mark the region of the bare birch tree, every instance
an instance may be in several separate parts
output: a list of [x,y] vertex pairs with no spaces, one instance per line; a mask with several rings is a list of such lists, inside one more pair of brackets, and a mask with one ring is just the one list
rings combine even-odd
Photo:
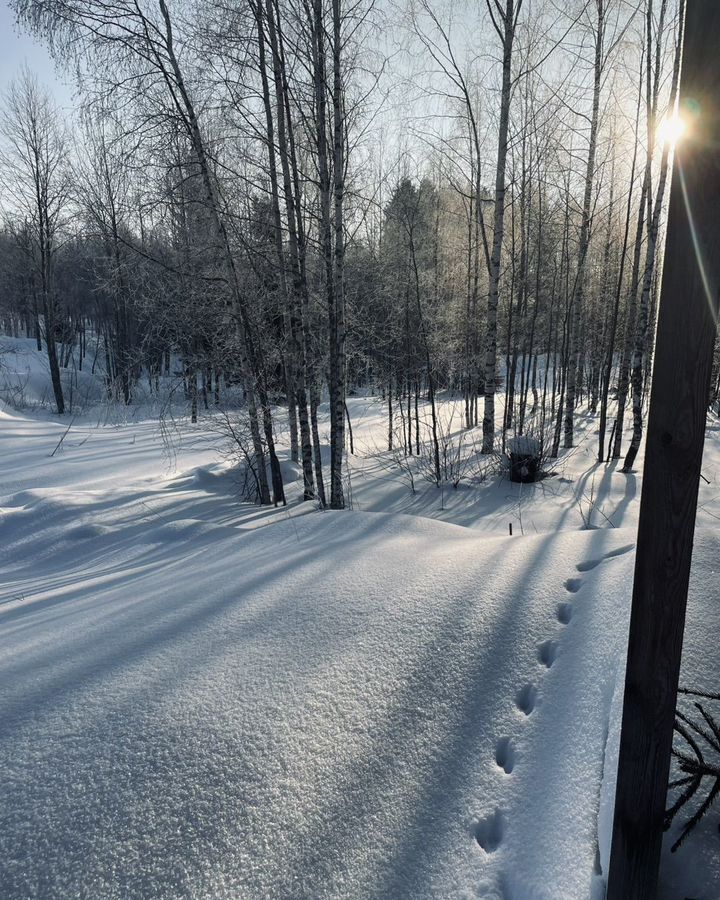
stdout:
[[14,216],[19,220],[27,242],[28,256],[34,271],[40,296],[39,306],[42,311],[42,330],[46,348],[57,414],[64,414],[65,407],[57,345],[59,326],[54,264],[69,192],[68,170],[66,165],[67,143],[62,124],[62,117],[34,76],[27,69],[10,85],[0,122],[0,128],[5,144],[0,163],[5,171],[5,189],[12,198]]
[[506,186],[506,172],[511,99],[513,51],[519,16],[524,0],[506,0],[502,6],[498,0],[486,0],[487,8],[494,28],[500,38],[502,50],[502,75],[495,183],[495,204],[493,222],[493,236],[490,257],[487,311],[484,380],[484,405],[482,453],[490,453],[494,450],[495,434],[495,399],[497,372],[498,306],[504,229]]

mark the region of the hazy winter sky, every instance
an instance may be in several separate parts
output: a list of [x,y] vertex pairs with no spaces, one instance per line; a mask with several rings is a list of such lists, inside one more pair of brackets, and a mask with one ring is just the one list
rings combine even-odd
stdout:
[[6,0],[0,0],[0,90],[4,91],[10,81],[18,75],[25,62],[36,75],[40,83],[48,88],[61,106],[71,106],[72,92],[57,75],[53,62],[45,46],[15,26],[15,17]]

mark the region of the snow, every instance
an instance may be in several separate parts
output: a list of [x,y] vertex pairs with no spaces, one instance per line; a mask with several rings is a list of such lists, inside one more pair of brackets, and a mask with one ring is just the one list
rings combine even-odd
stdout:
[[[536,485],[516,485],[494,478],[439,489],[420,480],[414,495],[381,446],[387,429],[385,408],[374,397],[349,400],[358,454],[350,459],[353,511],[324,513],[297,502],[302,482],[290,483],[290,507],[272,511],[238,503],[232,468],[220,460],[207,432],[180,421],[170,453],[154,418],[103,426],[97,405],[78,415],[59,450],[51,455],[68,424],[41,409],[0,408],[0,894],[4,898],[485,898],[489,900],[592,900],[602,897],[612,816],[612,798],[641,475],[625,476],[593,462],[595,419],[585,417],[580,448],[564,457],[556,476]],[[720,454],[714,425],[708,438],[688,615],[682,684],[718,691],[717,500]],[[661,898],[720,898],[720,841],[716,808],[677,854],[664,853]]]
[[539,439],[535,437],[526,435],[518,435],[509,439],[507,443],[509,452],[521,456],[539,456],[541,451],[541,444]]

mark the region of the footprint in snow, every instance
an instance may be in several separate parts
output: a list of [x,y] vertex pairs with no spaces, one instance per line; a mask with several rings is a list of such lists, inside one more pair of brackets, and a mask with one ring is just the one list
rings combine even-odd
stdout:
[[595,568],[604,561],[627,553],[634,549],[635,544],[629,544],[608,552],[598,559],[595,559],[584,561],[576,565],[576,569],[581,572],[586,572]]
[[581,588],[583,583],[583,579],[579,578],[569,578],[564,582],[564,586],[566,590],[570,593],[577,593]]
[[549,670],[557,658],[558,650],[558,643],[553,640],[546,640],[538,646],[538,658],[539,662],[545,665]]
[[561,624],[566,625],[571,621],[573,612],[572,604],[568,602],[560,602],[557,607],[557,619]]
[[516,752],[512,740],[508,737],[503,737],[497,743],[495,753],[496,764],[507,774],[512,773],[515,764]]
[[503,823],[503,817],[500,810],[496,809],[494,812],[484,817],[477,822],[474,830],[475,838],[482,849],[488,853],[496,852],[502,841],[504,828]]
[[518,690],[515,701],[517,708],[528,717],[535,709],[537,698],[537,688],[531,683],[527,683]]
[[635,546],[634,544],[629,544],[608,552],[604,555],[603,559],[607,559],[612,558],[623,555],[633,550]]
[[578,563],[575,568],[580,572],[587,572],[597,567],[604,560],[601,558],[599,559],[588,560]]

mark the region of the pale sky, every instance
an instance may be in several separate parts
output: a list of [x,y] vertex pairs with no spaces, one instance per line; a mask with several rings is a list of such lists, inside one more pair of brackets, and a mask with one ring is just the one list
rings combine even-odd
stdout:
[[20,31],[15,24],[15,17],[6,0],[0,0],[0,92],[4,92],[9,82],[18,75],[25,62],[37,76],[40,83],[49,89],[59,105],[67,107],[72,106],[72,90],[55,71],[54,64],[46,48],[26,33]]

